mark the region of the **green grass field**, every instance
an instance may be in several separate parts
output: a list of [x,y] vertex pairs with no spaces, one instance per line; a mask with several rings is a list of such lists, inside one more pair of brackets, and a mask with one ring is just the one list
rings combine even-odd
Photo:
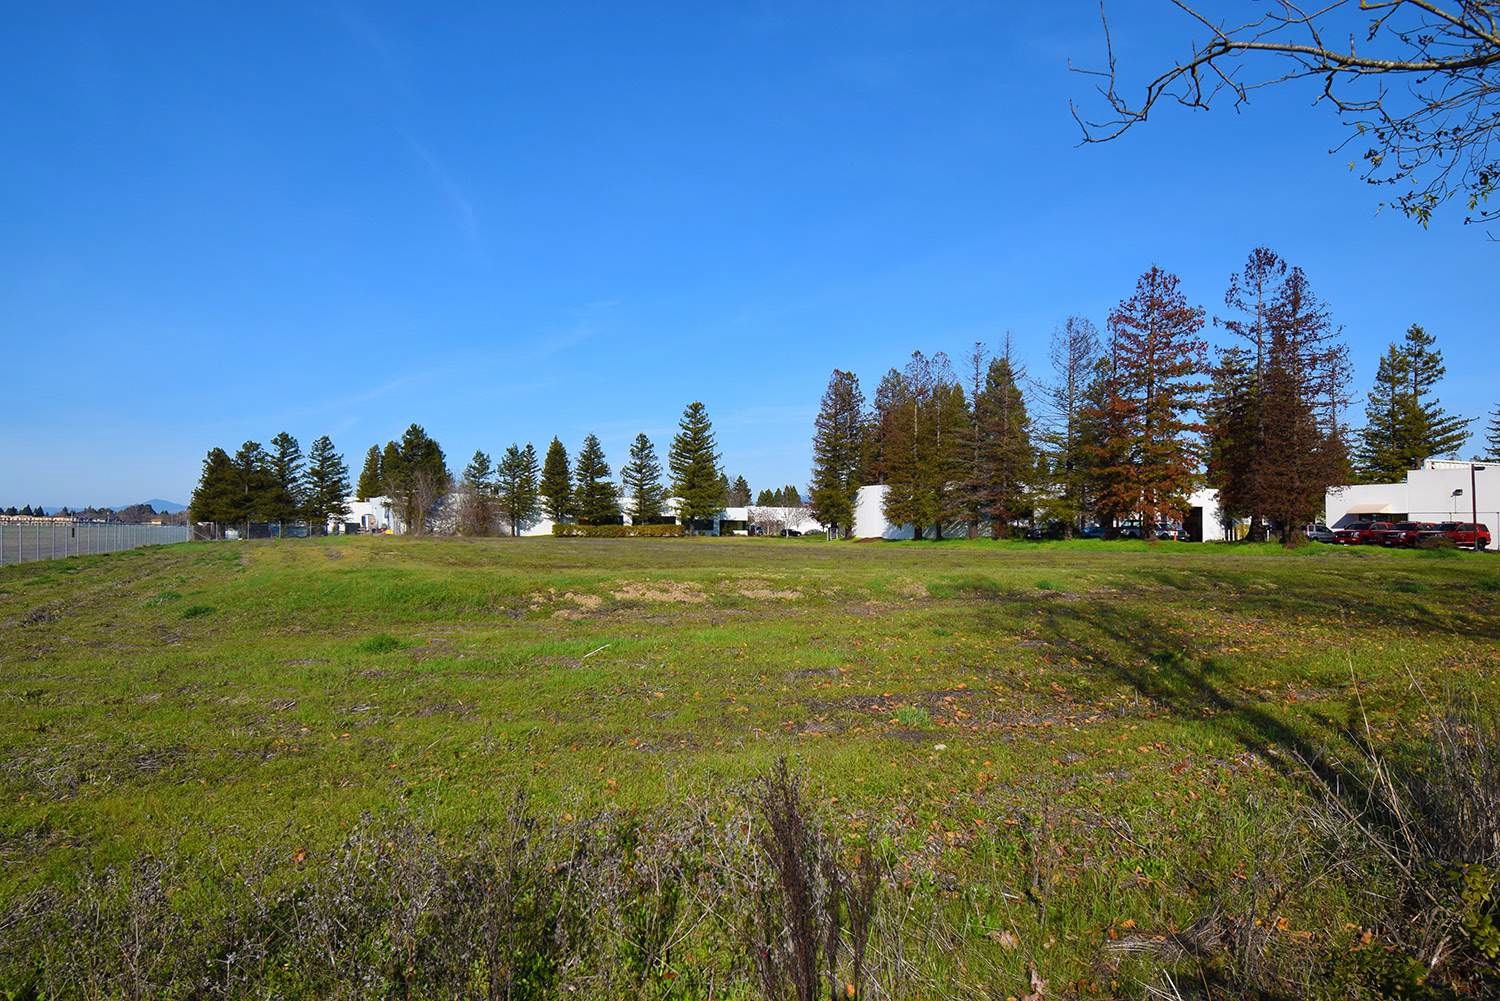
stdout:
[[[66,889],[88,873],[150,853],[213,854],[221,867],[257,850],[313,859],[337,846],[364,813],[409,815],[441,832],[470,831],[503,813],[518,789],[546,816],[565,818],[730,799],[783,755],[807,778],[821,816],[846,838],[877,827],[898,878],[923,882],[957,938],[927,969],[936,981],[1021,995],[1034,968],[1060,993],[1109,993],[1124,975],[1100,950],[1128,931],[1188,927],[1225,883],[1243,882],[1294,839],[1314,767],[1358,758],[1358,739],[1396,750],[1420,736],[1435,706],[1457,695],[1500,707],[1500,561],[1488,554],[1129,543],[848,544],[801,540],[432,540],[355,538],[190,545],[0,568],[0,912],[46,884]],[[1346,892],[1307,884],[1277,902],[1289,935],[1344,936],[1359,923]]]

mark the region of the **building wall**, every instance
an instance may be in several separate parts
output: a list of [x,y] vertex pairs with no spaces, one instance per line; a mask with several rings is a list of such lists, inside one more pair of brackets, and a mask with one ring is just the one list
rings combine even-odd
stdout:
[[853,537],[862,539],[908,540],[914,538],[914,533],[911,525],[894,526],[887,522],[883,510],[883,500],[889,488],[883,485],[873,485],[859,488],[856,494],[853,528]]
[[[1486,463],[1484,469],[1475,472],[1472,494],[1469,464],[1430,460],[1422,469],[1408,471],[1405,482],[1331,487],[1325,498],[1325,521],[1331,528],[1365,518],[1385,520],[1404,519],[1433,522],[1452,521],[1467,522],[1472,520],[1472,496],[1478,497],[1478,521],[1487,525],[1492,538],[1500,538],[1500,463]],[[1379,506],[1384,511],[1371,511]]]

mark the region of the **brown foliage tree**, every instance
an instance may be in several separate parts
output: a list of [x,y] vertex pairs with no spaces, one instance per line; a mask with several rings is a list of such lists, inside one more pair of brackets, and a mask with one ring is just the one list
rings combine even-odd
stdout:
[[1188,304],[1176,276],[1153,265],[1137,282],[1135,293],[1117,306],[1108,318],[1110,367],[1095,407],[1100,436],[1095,448],[1098,507],[1113,517],[1139,511],[1145,538],[1163,514],[1181,516],[1198,474],[1201,425],[1195,420],[1206,387],[1201,379],[1207,374],[1206,344],[1198,335],[1204,324],[1204,309]]

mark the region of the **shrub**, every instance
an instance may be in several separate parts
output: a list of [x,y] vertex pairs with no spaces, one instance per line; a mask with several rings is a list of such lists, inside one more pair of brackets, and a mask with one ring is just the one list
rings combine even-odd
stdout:
[[674,524],[666,525],[647,524],[643,525],[597,525],[563,524],[553,524],[552,532],[555,537],[584,538],[618,538],[627,537],[650,538],[670,538],[683,537],[685,533],[683,526]]

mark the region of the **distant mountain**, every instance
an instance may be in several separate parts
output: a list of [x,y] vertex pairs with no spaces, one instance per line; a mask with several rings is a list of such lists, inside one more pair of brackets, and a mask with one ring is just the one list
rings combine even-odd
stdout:
[[163,499],[159,498],[141,502],[150,506],[159,513],[177,513],[186,510],[187,505]]

